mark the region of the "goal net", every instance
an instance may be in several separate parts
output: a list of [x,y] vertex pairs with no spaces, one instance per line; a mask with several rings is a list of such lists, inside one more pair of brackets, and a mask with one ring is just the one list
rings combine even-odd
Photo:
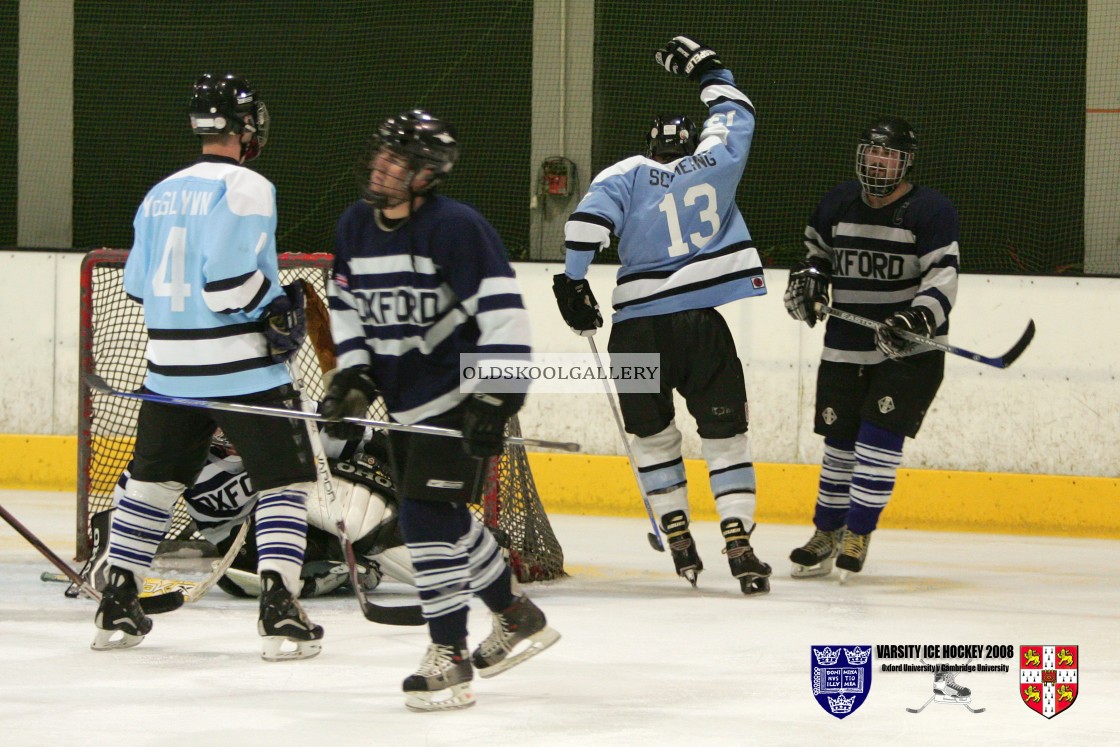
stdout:
[[[132,391],[142,387],[146,368],[144,355],[147,339],[141,306],[126,297],[121,279],[128,251],[103,249],[90,252],[82,262],[81,285],[80,374],[95,373],[119,390]],[[479,520],[490,529],[507,554],[516,577],[522,582],[556,579],[564,575],[562,551],[540,501],[523,446],[506,446],[503,456],[494,461],[481,504],[472,508]],[[82,383],[79,399],[79,464],[77,502],[77,558],[85,561],[92,546],[90,520],[93,515],[112,506],[114,487],[132,456],[140,401],[93,393]],[[333,257],[327,254],[281,254],[279,259],[281,283],[287,284],[302,278],[311,283],[321,298],[326,299],[326,279]],[[325,388],[310,337],[298,354],[305,381],[305,396],[319,400]],[[177,502],[165,546],[200,540],[182,499]],[[384,420],[387,416],[380,401],[372,407],[371,418]],[[509,435],[521,435],[515,418],[509,423]]]

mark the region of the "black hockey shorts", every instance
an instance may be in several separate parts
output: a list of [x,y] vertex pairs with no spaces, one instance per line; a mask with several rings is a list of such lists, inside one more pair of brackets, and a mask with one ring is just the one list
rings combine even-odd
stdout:
[[[148,482],[176,481],[188,486],[193,485],[204,464],[215,429],[220,427],[241,457],[256,491],[316,480],[316,471],[305,421],[241,413],[179,406],[143,401],[138,415],[135,457],[131,477]],[[298,409],[295,392],[289,384],[262,392],[214,399],[218,401],[239,402],[279,408]]]
[[648,437],[665,429],[674,418],[673,389],[679,391],[696,421],[700,437],[715,439],[728,438],[746,432],[748,425],[747,399],[742,365],[737,356],[733,339],[725,320],[715,309],[700,309],[626,320],[612,326],[608,347],[612,355],[627,353],[660,353],[661,387],[658,393],[622,393],[619,398],[626,431],[639,437]]
[[[389,437],[391,463],[393,479],[399,499],[469,503],[479,503],[489,460],[467,455],[459,438],[391,431]],[[462,404],[448,413],[426,420],[422,424],[458,430],[462,428]]]
[[889,431],[912,438],[916,436],[943,378],[944,366],[944,352],[931,351],[897,361],[889,360],[873,365],[863,365],[822,361],[818,370],[814,432],[828,438],[850,441],[856,440],[862,418]]

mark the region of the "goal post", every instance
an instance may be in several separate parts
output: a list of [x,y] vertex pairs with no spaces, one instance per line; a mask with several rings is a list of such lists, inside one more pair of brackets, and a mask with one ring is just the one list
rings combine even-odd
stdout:
[[[87,253],[81,267],[79,414],[76,532],[76,559],[87,560],[92,544],[90,521],[94,513],[111,508],[114,488],[132,456],[139,402],[133,399],[96,395],[83,383],[84,374],[95,373],[120,390],[133,391],[142,387],[146,370],[145,352],[147,337],[141,305],[129,299],[123,290],[123,270],[128,250],[100,249]],[[557,579],[563,575],[563,554],[536,490],[524,447],[509,445],[494,463],[480,505],[472,507],[479,520],[490,529],[506,553],[519,582]],[[334,259],[331,254],[279,254],[280,281],[285,285],[300,279],[308,281],[322,299],[326,299],[326,280]],[[317,400],[324,394],[323,377],[310,335],[298,353],[307,397]],[[181,499],[176,504],[167,540],[172,545],[200,539]],[[370,417],[384,420],[388,416],[380,400],[371,409]],[[507,435],[521,435],[516,417],[509,422]]]

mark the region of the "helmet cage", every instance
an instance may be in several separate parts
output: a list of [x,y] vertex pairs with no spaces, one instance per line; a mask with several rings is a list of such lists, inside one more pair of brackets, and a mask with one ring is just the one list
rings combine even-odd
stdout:
[[[413,110],[386,119],[370,139],[365,155],[359,164],[359,179],[363,199],[376,207],[390,207],[430,191],[445,179],[457,161],[459,153],[458,142],[454,130],[448,124],[424,111]],[[374,191],[373,182],[376,171],[384,171],[378,166],[386,161],[378,156],[383,153],[391,154],[404,161],[407,169],[401,190],[386,189],[385,185],[389,180],[383,180],[380,191]],[[425,180],[419,185],[415,182],[423,175]]]
[[856,171],[859,182],[866,193],[873,196],[881,197],[891,194],[904,179],[913,162],[914,153],[875,144],[862,142],[858,145]]

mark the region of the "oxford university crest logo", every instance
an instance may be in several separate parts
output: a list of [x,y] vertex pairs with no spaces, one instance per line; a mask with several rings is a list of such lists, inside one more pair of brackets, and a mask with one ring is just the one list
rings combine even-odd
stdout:
[[814,697],[825,711],[839,719],[843,719],[859,708],[865,701],[871,685],[872,666],[871,659],[872,645],[838,645],[834,646],[811,646],[811,683]]
[[1078,690],[1078,672],[1079,662],[1078,647],[1073,645],[1022,645],[1020,649],[1020,694],[1025,704],[1032,710],[1049,719],[1069,708],[1076,698]]

